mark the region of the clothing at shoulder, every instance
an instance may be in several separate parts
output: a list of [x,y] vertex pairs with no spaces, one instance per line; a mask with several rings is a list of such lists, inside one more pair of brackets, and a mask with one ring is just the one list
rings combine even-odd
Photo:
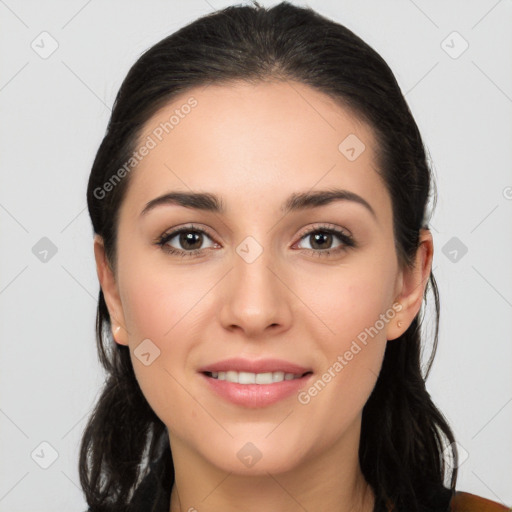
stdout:
[[[453,490],[443,487],[431,489],[425,502],[420,505],[421,512],[512,512],[512,508],[509,508],[504,505],[488,499],[466,492]],[[384,510],[387,512],[405,512],[407,511],[397,510],[390,504]],[[376,512],[381,510],[377,508]]]
[[512,509],[494,501],[472,494],[465,492],[459,492],[461,491],[455,493],[450,503],[450,512],[511,512]]

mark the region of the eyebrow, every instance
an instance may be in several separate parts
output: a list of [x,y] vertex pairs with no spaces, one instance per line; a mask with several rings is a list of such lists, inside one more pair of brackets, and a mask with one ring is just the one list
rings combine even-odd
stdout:
[[[376,220],[377,216],[371,205],[363,198],[355,193],[347,190],[337,189],[329,189],[310,192],[296,193],[291,194],[281,207],[281,211],[285,214],[290,212],[323,206],[336,201],[350,201],[364,206],[372,215]],[[166,205],[178,205],[188,208],[224,214],[226,211],[222,198],[214,194],[209,193],[191,192],[170,192],[153,199],[146,204],[140,215],[144,216],[150,211],[159,206]]]

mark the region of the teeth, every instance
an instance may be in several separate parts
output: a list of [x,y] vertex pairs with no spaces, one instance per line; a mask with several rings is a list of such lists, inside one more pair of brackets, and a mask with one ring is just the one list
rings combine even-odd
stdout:
[[225,378],[227,381],[234,382],[234,381],[238,382],[237,372],[233,371],[227,371],[226,374]]
[[263,373],[255,374],[255,380],[256,384],[270,384],[275,381],[273,381],[273,374],[270,372],[266,372],[268,373]]
[[277,382],[281,382],[284,380],[294,380],[303,376],[290,373],[285,373],[281,371],[260,373],[229,371],[220,371],[218,372],[211,372],[211,377],[219,380],[223,380],[234,383],[245,384],[271,384]]
[[[280,382],[284,380],[284,372],[277,371],[279,372],[273,372],[272,377],[273,375],[273,382]],[[292,375],[293,377],[293,374]]]

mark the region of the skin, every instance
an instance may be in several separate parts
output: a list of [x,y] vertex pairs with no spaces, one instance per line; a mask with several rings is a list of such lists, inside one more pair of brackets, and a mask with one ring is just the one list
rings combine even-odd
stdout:
[[[169,511],[312,511],[373,511],[374,498],[359,468],[358,455],[362,410],[377,380],[386,344],[402,335],[419,311],[433,258],[433,240],[429,230],[422,230],[414,269],[400,269],[394,244],[391,199],[376,169],[373,130],[320,92],[297,82],[266,82],[255,85],[237,82],[191,89],[164,107],[143,127],[140,142],[192,95],[199,103],[132,171],[128,191],[120,210],[116,273],[107,264],[101,238],[96,235],[94,247],[98,275],[112,320],[115,342],[129,346],[136,376],[147,401],[168,428],[176,474]],[[351,345],[357,335],[375,323],[395,302],[403,307],[309,403],[301,404],[295,395],[267,407],[249,409],[229,403],[209,390],[197,372],[199,367],[229,357],[280,358],[312,368],[316,381]],[[375,210],[375,218],[361,205],[347,200],[282,215],[280,206],[291,193],[339,187],[361,195]],[[161,206],[140,217],[146,202],[169,191],[199,191],[220,194],[227,208],[225,215],[172,205]],[[199,256],[185,257],[168,254],[154,242],[159,235],[192,222],[210,231],[195,246],[204,249]],[[327,223],[352,234],[358,246],[319,257],[321,250],[344,244],[337,236],[317,247],[313,236],[318,223]],[[355,134],[367,147],[355,161],[349,161],[337,148],[349,134]],[[160,349],[160,355],[147,367],[132,352],[147,337]],[[264,252],[250,264],[235,249],[248,235],[257,240]],[[250,468],[241,463],[236,453],[249,441],[261,452],[261,459]],[[194,247],[181,244],[178,236],[167,243],[184,252]]]

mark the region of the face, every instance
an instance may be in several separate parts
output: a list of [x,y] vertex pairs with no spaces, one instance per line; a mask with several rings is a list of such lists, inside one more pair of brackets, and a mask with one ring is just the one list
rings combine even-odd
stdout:
[[[98,271],[113,323],[116,341],[129,346],[136,377],[151,407],[168,428],[173,451],[225,471],[250,474],[292,470],[337,453],[357,453],[361,413],[379,374],[386,343],[402,334],[419,309],[429,262],[428,254],[419,267],[422,272],[409,275],[399,268],[394,242],[391,198],[376,170],[375,139],[371,129],[323,94],[297,82],[215,85],[190,90],[162,109],[145,125],[138,142],[149,149],[133,171],[119,218],[116,275],[110,275],[103,265],[100,239],[96,244]],[[165,194],[209,194],[205,201],[176,199],[147,204]],[[307,201],[306,195],[345,190],[345,198],[333,197]]]

